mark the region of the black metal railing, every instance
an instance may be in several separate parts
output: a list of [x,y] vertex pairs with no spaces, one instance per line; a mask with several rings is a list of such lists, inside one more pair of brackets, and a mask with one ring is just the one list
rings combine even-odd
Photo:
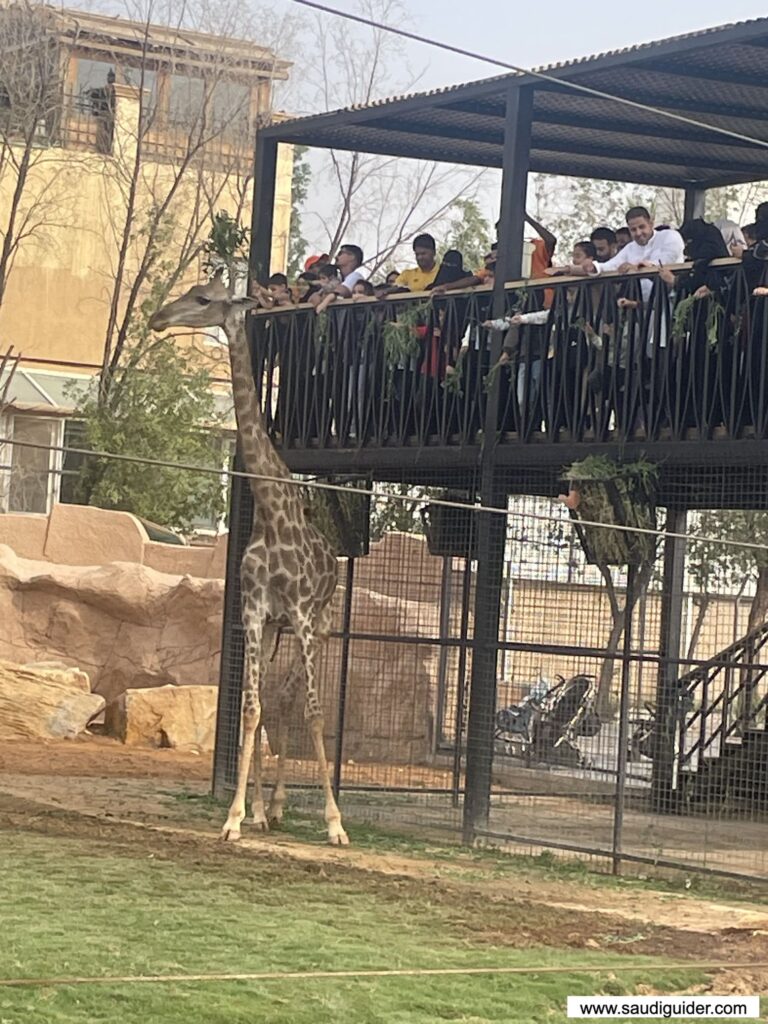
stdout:
[[[738,439],[768,437],[768,299],[753,296],[753,281],[737,261],[723,260],[706,272],[710,289],[696,297],[698,286],[690,267],[675,268],[675,285],[669,286],[656,272],[518,283],[506,287],[507,314],[535,314],[505,333],[503,361],[491,367],[491,331],[481,325],[490,318],[492,297],[489,288],[433,296],[399,295],[383,301],[339,301],[319,317],[309,305],[258,312],[249,319],[255,367],[270,432],[283,448],[453,445],[476,444],[483,431],[492,430],[503,443]],[[498,389],[498,420],[487,424],[488,395]]]
[[768,624],[763,624],[745,637],[737,641],[714,658],[682,677],[677,683],[678,705],[675,710],[676,726],[676,751],[679,779],[683,772],[697,771],[706,758],[720,758],[729,742],[741,743],[747,732],[767,727],[768,692],[765,681],[768,671],[764,649],[768,643]]

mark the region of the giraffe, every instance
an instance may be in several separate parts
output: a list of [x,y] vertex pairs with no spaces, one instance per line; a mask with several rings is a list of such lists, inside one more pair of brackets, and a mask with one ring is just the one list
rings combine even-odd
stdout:
[[[281,819],[285,800],[286,719],[303,674],[305,683],[305,711],[318,763],[325,800],[325,820],[331,845],[349,844],[333,794],[324,745],[322,712],[316,685],[316,651],[330,629],[330,603],[338,582],[337,560],[326,538],[307,520],[300,489],[279,479],[290,480],[290,473],[268,436],[256,392],[245,326],[246,311],[255,304],[253,300],[235,297],[218,271],[208,283],[195,286],[157,311],[149,323],[158,332],[176,326],[223,329],[228,341],[237,429],[246,470],[260,478],[249,479],[255,505],[251,534],[241,564],[242,617],[245,641],[245,665],[243,687],[243,733],[235,794],[222,833],[223,840],[238,841],[245,816],[249,768],[254,762],[253,824],[265,831]],[[300,645],[300,663],[287,676],[281,692],[277,745],[277,781],[269,808],[265,810],[261,781],[261,689],[266,664],[273,647],[278,628],[291,626]]]

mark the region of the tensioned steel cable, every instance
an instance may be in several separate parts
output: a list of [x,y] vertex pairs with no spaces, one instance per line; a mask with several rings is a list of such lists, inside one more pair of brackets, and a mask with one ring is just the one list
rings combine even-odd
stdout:
[[626,533],[650,535],[659,538],[673,538],[719,544],[728,547],[766,553],[768,546],[756,543],[633,526],[626,526],[582,519],[575,523],[569,518],[561,518],[540,513],[466,503],[420,495],[392,494],[368,488],[352,487],[315,480],[306,480],[221,468],[174,462],[160,459],[65,446],[50,445],[0,437],[0,448],[5,445],[132,463],[155,467],[215,476],[259,481],[305,488],[312,488],[370,497],[376,500],[392,500],[411,505],[424,505],[427,501],[432,505],[471,511],[476,513],[485,512],[528,521],[554,522],[562,525],[595,527]]
[[312,0],[292,0],[294,3],[402,37],[413,41],[445,50],[449,52],[515,72],[522,75],[531,76],[579,92],[618,103],[736,139],[763,148],[768,148],[768,141],[756,138],[648,104],[618,96],[538,70],[524,68],[508,62],[472,51],[356,14],[340,10]]
[[768,962],[702,962],[690,961],[683,963],[656,963],[560,966],[556,965],[438,968],[387,969],[291,972],[211,973],[160,975],[82,976],[38,978],[0,979],[0,988],[66,986],[222,982],[344,980],[428,977],[559,974],[648,973],[660,974],[681,971],[706,972],[725,970],[758,970],[768,968]]

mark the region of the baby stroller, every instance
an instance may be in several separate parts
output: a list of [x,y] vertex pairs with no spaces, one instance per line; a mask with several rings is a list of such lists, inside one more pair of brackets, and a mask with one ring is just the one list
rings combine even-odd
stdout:
[[575,741],[580,737],[592,737],[600,731],[601,723],[594,706],[594,677],[577,674],[568,681],[561,676],[553,687],[541,678],[520,704],[501,709],[496,715],[495,750],[503,755],[521,757],[527,766],[541,762],[571,767],[589,767]]

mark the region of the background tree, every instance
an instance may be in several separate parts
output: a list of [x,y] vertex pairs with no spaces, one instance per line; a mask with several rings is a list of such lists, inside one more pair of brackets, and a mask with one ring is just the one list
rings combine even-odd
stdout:
[[[10,275],[20,247],[45,242],[45,227],[63,220],[67,178],[56,150],[45,144],[56,142],[62,129],[64,110],[62,69],[55,37],[51,27],[52,10],[44,4],[30,0],[20,0],[12,5],[0,5],[0,180],[0,307],[5,296]],[[40,173],[43,164],[60,164],[61,176],[54,173]],[[69,161],[68,173],[73,169]]]
[[[424,531],[420,510],[431,496],[439,496],[438,490],[433,488],[413,486],[406,484],[377,484],[374,489],[382,495],[371,499],[370,533],[372,541],[379,541],[386,533],[398,532],[423,535]],[[397,496],[405,496],[417,500],[405,501],[397,500]]]
[[[129,366],[118,368],[107,404],[92,395],[81,402],[78,414],[82,424],[82,446],[93,450],[221,469],[224,460],[221,430],[223,423],[211,391],[209,374],[188,354],[180,351],[171,339],[162,339]],[[84,460],[76,493],[90,504],[105,508],[127,511],[158,524],[188,534],[198,518],[217,520],[225,510],[225,490],[219,476],[137,463],[92,457]]]
[[655,189],[644,186],[634,186],[619,182],[569,178],[534,173],[529,180],[529,209],[541,223],[554,233],[558,240],[555,262],[567,262],[574,243],[587,239],[594,228],[600,226],[615,228],[624,225],[626,211],[633,205],[645,205],[652,213],[671,218],[671,190]]
[[[716,510],[702,512],[698,516],[688,550],[688,570],[698,590],[711,594],[724,590],[733,593],[743,593],[747,585],[752,584],[754,588],[748,616],[747,632],[751,632],[763,624],[768,616],[768,513],[762,511]],[[761,546],[758,548],[729,546],[721,541],[732,541]]]
[[[473,197],[485,172],[447,165],[331,150],[314,164],[308,205],[312,218],[312,234],[319,248],[334,254],[343,242],[361,243],[366,253],[366,264],[374,274],[395,261],[408,240],[443,223],[458,198]],[[343,45],[339,45],[338,22],[322,14],[313,19],[305,36],[303,89],[306,108],[323,111],[359,104],[415,89],[420,78],[409,70],[403,41],[389,32],[346,24],[343,31]],[[360,0],[357,9],[366,17],[394,26],[407,22],[410,14],[399,0]]]
[[492,240],[493,231],[488,219],[482,212],[478,202],[475,198],[466,197],[455,200],[452,207],[452,214],[445,233],[442,251],[454,248],[463,254],[465,268],[476,269],[483,266],[484,256],[488,253]]
[[[156,292],[162,280],[166,292],[157,296],[160,304],[193,266],[203,250],[212,216],[221,205],[228,205],[237,221],[243,217],[251,191],[251,91],[236,88],[238,60],[231,44],[247,26],[238,16],[241,8],[232,0],[221,4],[212,23],[209,9],[204,8],[198,20],[193,20],[194,8],[170,4],[162,10],[151,0],[142,5],[143,45],[131,77],[137,88],[137,108],[132,130],[121,130],[116,159],[105,178],[105,202],[112,211],[116,258],[107,275],[110,295],[100,382],[100,399],[105,403],[127,346],[133,349],[143,336],[135,327],[144,293],[151,278]],[[162,112],[149,84],[153,60],[150,27],[153,18],[162,18],[163,24],[179,24],[182,15],[185,27],[205,30],[215,36],[214,48],[197,56],[199,76],[188,81],[201,83],[184,98],[182,110],[174,116]],[[165,54],[162,61],[170,73],[185,72],[183,58]],[[257,116],[257,121],[269,118],[269,104]],[[167,140],[165,151],[157,152],[158,138]],[[165,262],[166,274],[155,272],[160,259]]]
[[308,195],[311,179],[311,165],[307,156],[308,148],[296,145],[293,152],[293,171],[291,187],[291,214],[287,266],[287,275],[291,282],[302,272],[307,253],[308,243],[302,232],[302,209]]

